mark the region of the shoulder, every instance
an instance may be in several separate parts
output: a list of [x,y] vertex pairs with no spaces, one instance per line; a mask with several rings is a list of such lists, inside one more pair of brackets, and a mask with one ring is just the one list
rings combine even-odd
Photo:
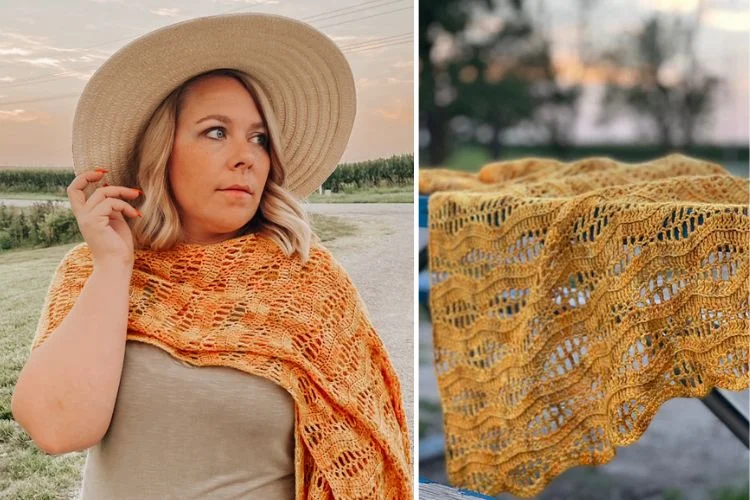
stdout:
[[64,270],[73,269],[85,271],[86,270],[90,270],[93,266],[92,256],[88,244],[84,242],[76,245],[66,252],[58,266],[58,270]]
[[85,282],[93,272],[93,262],[90,250],[86,243],[80,243],[68,250],[58,264],[53,272],[50,286],[54,288],[68,288]]
[[341,268],[343,271],[343,269],[330,250],[321,243],[316,243],[311,246],[308,260],[304,267],[317,268],[322,268],[330,270]]
[[330,284],[331,282],[348,283],[350,280],[346,271],[329,249],[320,243],[316,243],[311,246],[308,261],[302,266],[301,271],[315,276],[319,279]]

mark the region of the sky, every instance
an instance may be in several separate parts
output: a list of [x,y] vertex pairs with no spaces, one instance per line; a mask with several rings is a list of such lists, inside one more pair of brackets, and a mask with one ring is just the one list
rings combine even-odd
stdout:
[[258,12],[278,14],[306,21],[333,39],[343,50],[352,68],[357,88],[358,110],[351,138],[341,161],[357,161],[413,152],[413,0],[321,0],[314,2],[299,0],[68,0],[64,2],[49,0],[30,0],[23,2],[0,1],[0,166],[72,166],[71,147],[72,122],[77,101],[89,77],[110,55],[133,39],[164,26],[196,17],[233,12]]
[[[579,34],[580,13],[584,12],[589,24],[585,38],[593,53],[611,50],[632,42],[633,36],[641,30],[648,19],[655,16],[667,21],[679,19],[683,22],[694,22],[699,6],[703,6],[701,24],[694,44],[699,65],[709,73],[723,81],[716,94],[716,108],[711,121],[698,135],[698,142],[721,144],[747,144],[750,133],[749,119],[750,113],[750,0],[524,0],[524,6],[531,15],[536,29],[540,29],[551,43],[553,63],[563,82],[581,84],[583,91],[580,116],[573,130],[573,141],[579,144],[609,142],[633,143],[648,138],[649,133],[630,117],[621,115],[605,125],[599,122],[601,98],[605,90],[605,69],[603,65],[584,63]],[[478,8],[467,32],[467,39],[481,43],[504,27],[507,1],[495,0],[495,9]],[[456,49],[450,36],[436,38],[432,56],[437,59],[451,57]],[[687,58],[675,58],[662,70],[666,81],[688,68]],[[506,131],[503,137],[508,142],[528,143],[528,132],[519,128]],[[633,76],[622,67],[617,73],[621,77]],[[587,3],[586,9],[578,8]]]
[[[750,133],[749,119],[750,111],[750,0],[595,0],[588,14],[591,24],[590,41],[599,49],[612,44],[621,36],[636,32],[648,18],[654,15],[669,17],[678,16],[687,21],[693,20],[700,2],[704,3],[702,22],[695,43],[698,62],[711,73],[723,79],[724,83],[717,95],[717,108],[711,124],[700,137],[707,142],[729,144],[747,144]],[[528,0],[531,4],[544,5],[553,41],[553,53],[557,64],[564,68],[575,69],[580,63],[577,48],[577,0]],[[636,124],[628,120],[617,120],[606,126],[597,123],[597,98],[603,87],[596,79],[596,72],[589,72],[585,84],[587,91],[583,108],[584,117],[577,125],[576,136],[581,142],[622,141],[637,140],[640,132]]]

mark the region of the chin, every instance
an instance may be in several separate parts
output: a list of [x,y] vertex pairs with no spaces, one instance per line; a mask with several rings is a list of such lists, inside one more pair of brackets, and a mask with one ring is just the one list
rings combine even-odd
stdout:
[[248,224],[252,218],[244,217],[240,219],[233,219],[231,222],[225,219],[220,221],[214,226],[214,230],[218,233],[224,233],[222,234],[230,233],[238,231]]

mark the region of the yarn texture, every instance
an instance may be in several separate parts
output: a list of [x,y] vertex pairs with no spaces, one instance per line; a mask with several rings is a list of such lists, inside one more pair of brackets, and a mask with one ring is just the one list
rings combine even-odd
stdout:
[[493,496],[505,491],[525,498],[540,493],[552,479],[571,467],[609,463],[618,448],[638,441],[662,403],[674,397],[702,397],[715,387],[738,391],[749,388],[748,353],[750,338],[748,181],[731,175],[719,165],[674,154],[651,162],[631,165],[601,157],[569,163],[534,158],[488,165],[475,175],[444,170],[420,170],[420,192],[429,194],[429,258],[435,367],[444,418],[447,475],[452,484]]
[[[172,356],[196,366],[226,366],[269,379],[287,390],[295,401],[295,499],[361,498],[412,499],[411,451],[399,380],[382,342],[370,322],[365,306],[346,272],[324,247],[314,244],[308,262],[303,265],[297,256],[287,257],[274,242],[254,233],[211,245],[180,244],[168,251],[136,250],[130,288],[127,339],[140,341],[162,348]],[[69,251],[55,271],[31,347],[36,348],[48,338],[71,310],[93,269],[92,255],[84,242]]]

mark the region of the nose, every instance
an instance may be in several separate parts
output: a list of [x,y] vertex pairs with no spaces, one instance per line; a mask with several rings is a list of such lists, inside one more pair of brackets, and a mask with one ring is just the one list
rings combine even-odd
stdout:
[[256,159],[257,152],[251,142],[239,140],[231,158],[231,164],[233,168],[242,167],[251,168],[256,163],[257,157]]

